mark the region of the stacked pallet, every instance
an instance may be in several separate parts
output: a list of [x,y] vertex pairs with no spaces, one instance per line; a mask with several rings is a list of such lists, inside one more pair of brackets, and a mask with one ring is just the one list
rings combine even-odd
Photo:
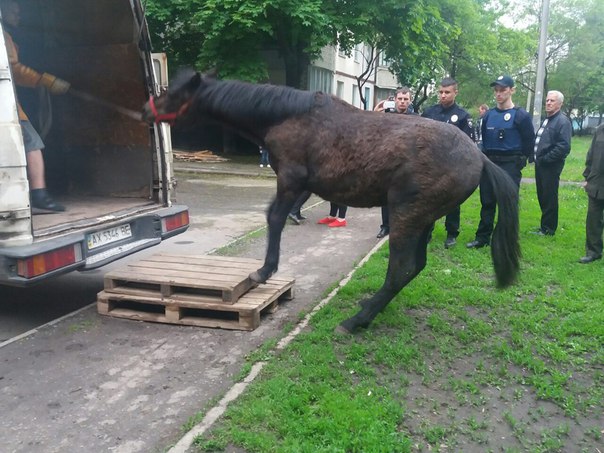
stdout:
[[208,163],[225,162],[229,160],[229,159],[219,156],[208,150],[196,151],[173,150],[173,155],[175,160],[179,161],[192,162],[203,162]]
[[130,264],[124,268],[105,274],[104,289],[98,294],[97,309],[100,314],[116,317],[154,322],[244,330],[253,330],[259,326],[262,313],[273,312],[277,309],[279,301],[292,299],[295,280],[287,277],[269,279],[265,284],[257,285],[249,278],[249,274],[261,266],[263,261],[243,258],[160,253]]

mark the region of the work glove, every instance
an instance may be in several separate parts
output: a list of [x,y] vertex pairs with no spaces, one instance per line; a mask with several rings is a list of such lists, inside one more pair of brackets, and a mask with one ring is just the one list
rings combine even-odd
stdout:
[[56,95],[60,95],[64,94],[69,90],[71,85],[66,81],[48,73],[44,73],[42,76],[41,83],[43,86],[47,87],[51,94]]

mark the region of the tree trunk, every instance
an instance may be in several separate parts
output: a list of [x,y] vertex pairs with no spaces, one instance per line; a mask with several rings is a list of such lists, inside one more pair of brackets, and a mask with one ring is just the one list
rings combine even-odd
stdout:
[[295,52],[289,52],[284,54],[285,74],[286,85],[292,87],[304,90],[308,90],[308,68],[310,64],[309,58],[301,51]]

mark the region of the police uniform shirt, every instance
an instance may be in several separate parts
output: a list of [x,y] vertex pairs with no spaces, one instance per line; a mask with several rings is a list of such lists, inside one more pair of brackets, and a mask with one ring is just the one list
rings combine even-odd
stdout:
[[445,108],[440,103],[428,108],[422,115],[422,117],[429,118],[434,120],[451,124],[456,126],[470,137],[472,134],[472,130],[470,124],[470,118],[469,114],[455,103]]

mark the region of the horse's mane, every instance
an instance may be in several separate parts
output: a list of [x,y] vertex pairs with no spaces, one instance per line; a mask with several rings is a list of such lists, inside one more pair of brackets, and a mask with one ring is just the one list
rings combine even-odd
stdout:
[[252,118],[254,123],[269,123],[283,120],[290,117],[309,112],[314,106],[323,105],[331,102],[331,98],[321,93],[298,90],[290,87],[265,84],[254,84],[232,80],[222,81],[206,79],[197,94],[198,99],[208,113],[223,112],[227,111],[232,115],[242,118]]

